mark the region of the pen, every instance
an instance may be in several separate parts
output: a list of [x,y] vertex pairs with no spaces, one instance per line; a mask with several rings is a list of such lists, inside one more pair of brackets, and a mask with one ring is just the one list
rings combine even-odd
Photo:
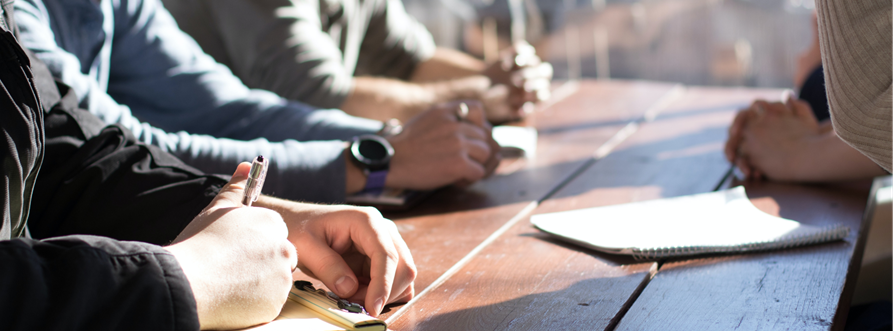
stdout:
[[254,201],[256,201],[259,196],[263,186],[267,170],[268,162],[262,155],[256,157],[251,166],[247,183],[242,201],[243,205],[250,207]]

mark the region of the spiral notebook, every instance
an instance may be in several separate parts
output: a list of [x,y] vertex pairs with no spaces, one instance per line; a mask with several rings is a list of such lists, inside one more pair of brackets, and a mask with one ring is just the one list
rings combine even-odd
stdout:
[[743,186],[738,186],[727,190],[681,197],[537,215],[532,216],[531,221],[536,227],[565,241],[599,251],[616,254],[631,255],[635,258],[649,260],[663,258],[719,253],[735,253],[781,249],[844,239],[850,230],[842,225],[819,227],[802,224],[795,221],[766,214],[755,207],[747,197]]

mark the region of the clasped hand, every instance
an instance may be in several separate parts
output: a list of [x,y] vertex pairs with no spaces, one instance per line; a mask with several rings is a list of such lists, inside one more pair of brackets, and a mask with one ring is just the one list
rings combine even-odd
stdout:
[[725,146],[725,157],[737,166],[748,179],[759,179],[766,177],[773,180],[786,181],[801,180],[800,176],[806,172],[801,168],[810,166],[809,156],[822,152],[815,148],[813,142],[831,130],[830,124],[820,124],[816,119],[808,103],[788,97],[784,103],[756,100],[749,108],[742,110],[738,113],[729,129],[729,137]]
[[[415,117],[405,124],[403,132],[389,139],[396,152],[390,164],[390,170],[386,182],[386,186],[422,190],[429,190],[448,185],[463,185],[475,182],[492,174],[501,160],[500,147],[492,137],[492,128],[487,121],[481,104],[473,101],[440,104]],[[469,114],[463,119],[459,119],[459,110],[462,103],[466,104]]]
[[487,118],[491,121],[496,123],[519,119],[528,113],[532,111],[533,103],[547,100],[550,96],[550,87],[553,71],[551,64],[542,61],[536,54],[534,47],[523,41],[501,52],[497,61],[489,64],[484,73],[490,80],[493,85],[481,98],[487,110]]

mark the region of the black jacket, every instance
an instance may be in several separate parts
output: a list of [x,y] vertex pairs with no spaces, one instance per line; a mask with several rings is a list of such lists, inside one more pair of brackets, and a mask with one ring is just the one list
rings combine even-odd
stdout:
[[4,173],[0,225],[0,330],[195,330],[199,328],[195,302],[188,282],[174,257],[159,246],[170,242],[202,208],[208,204],[226,182],[226,176],[206,175],[184,164],[174,157],[155,148],[138,143],[127,130],[117,126],[105,126],[97,117],[75,107],[78,99],[68,87],[53,80],[47,68],[19,46],[14,37],[15,25],[12,19],[12,1],[2,0],[0,20],[0,120],[0,156]]

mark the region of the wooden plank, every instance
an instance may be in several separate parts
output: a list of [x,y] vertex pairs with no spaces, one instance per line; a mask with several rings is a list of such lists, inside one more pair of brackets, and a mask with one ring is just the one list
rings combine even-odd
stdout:
[[[655,267],[656,263],[637,263],[631,259],[593,252],[564,244],[532,228],[529,222],[529,216],[525,216],[442,285],[417,302],[390,325],[396,329],[448,330],[469,329],[508,329],[535,330],[562,329],[604,329],[616,323],[620,314],[647,282]],[[713,157],[688,159],[701,153],[689,150],[703,140],[700,133],[708,128],[726,125],[735,109],[755,96],[767,94],[778,95],[778,91],[724,91],[694,89],[684,94],[653,122],[641,126],[648,129],[644,135],[637,133],[620,145],[615,152],[598,161],[536,209],[535,214],[633,201],[638,198],[657,198],[663,193],[686,194],[708,191],[719,182],[727,168],[725,161]],[[678,167],[701,169],[681,176]],[[667,190],[654,190],[652,185],[667,185]]]
[[[772,183],[745,185],[749,196],[757,207],[767,213],[815,225],[846,224],[852,230],[845,241],[773,252],[703,258],[685,261],[670,262],[662,266],[619,325],[617,330],[640,330],[644,328],[741,330],[830,330],[841,305],[848,306],[848,297],[843,293],[852,293],[850,289],[845,291],[847,276],[857,270],[861,259],[858,241],[868,188],[864,185],[860,187],[807,186]],[[842,329],[845,316],[833,328]]]
[[[646,326],[670,329],[829,330],[843,300],[846,306],[849,299],[842,295],[853,265],[858,270],[861,252],[856,250],[861,226],[861,215],[867,196],[867,185],[858,188],[811,186],[767,183],[745,185],[749,196],[757,207],[768,213],[814,225],[846,224],[852,230],[845,241],[774,252],[714,257],[667,263],[650,283],[619,325],[618,330],[639,330]],[[842,329],[842,325],[836,325],[834,329]]]
[[[560,86],[554,94],[553,101],[544,105],[520,125],[536,127],[540,133],[536,158],[504,160],[494,176],[466,188],[451,187],[439,191],[411,210],[403,212],[386,212],[385,216],[395,221],[412,253],[419,272],[416,282],[416,292],[420,293],[498,229],[532,203],[541,199],[570,175],[586,164],[595,149],[628,123],[639,118],[674,88],[673,84],[629,81],[600,82],[583,81]],[[324,288],[322,284],[298,271],[294,277],[313,281],[315,286]],[[396,309],[389,305],[381,317],[388,318]]]
[[[537,156],[532,159],[509,160],[503,164],[494,176],[466,188],[448,188],[438,192],[410,211],[399,213],[386,213],[385,216],[395,221],[412,253],[419,272],[416,282],[416,292],[421,292],[492,234],[531,203],[539,200],[587,162],[593,151],[626,124],[639,118],[653,105],[674,88],[672,84],[638,82],[600,82],[584,81],[579,83],[577,91],[563,100],[535,113],[525,123],[540,130]],[[395,311],[391,309],[382,315],[386,318]]]

